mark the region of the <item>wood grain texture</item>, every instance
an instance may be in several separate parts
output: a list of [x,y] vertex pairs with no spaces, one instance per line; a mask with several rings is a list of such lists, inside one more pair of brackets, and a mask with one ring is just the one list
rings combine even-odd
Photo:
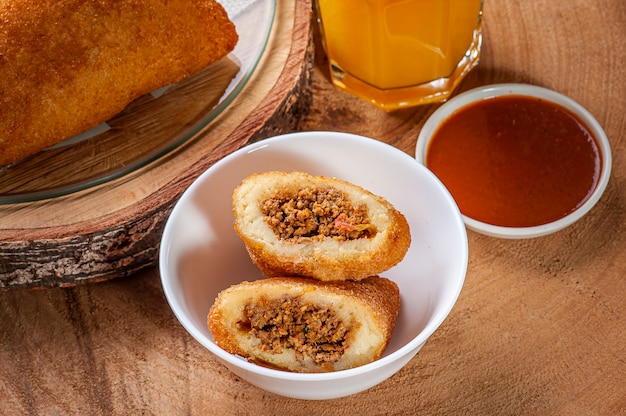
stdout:
[[0,206],[0,288],[13,288],[67,286],[125,276],[156,263],[160,237],[168,215],[180,195],[196,178],[218,160],[248,143],[280,133],[292,132],[310,106],[313,51],[310,0],[296,3],[283,2],[278,5],[274,24],[267,48],[252,78],[225,112],[203,129],[198,140],[191,141],[146,167],[106,184],[62,197],[35,202]]
[[[493,82],[528,82],[552,88],[570,96],[590,110],[607,132],[613,151],[613,173],[608,188],[597,206],[580,222],[551,236],[519,241],[497,239],[469,232],[470,260],[465,286],[453,311],[416,357],[395,376],[368,391],[336,401],[310,402],[279,397],[252,386],[233,375],[182,329],[165,301],[155,268],[149,268],[126,278],[70,288],[5,291],[0,296],[0,414],[229,415],[582,415],[626,415],[626,312],[624,305],[626,290],[626,104],[626,3],[621,0],[533,0],[523,1],[485,1],[485,41],[481,64],[462,85],[462,89]],[[434,105],[387,114],[334,89],[328,81],[322,55],[313,75],[312,108],[298,128],[305,130],[335,130],[368,135],[393,144],[413,156],[416,137],[426,117],[436,109]]]

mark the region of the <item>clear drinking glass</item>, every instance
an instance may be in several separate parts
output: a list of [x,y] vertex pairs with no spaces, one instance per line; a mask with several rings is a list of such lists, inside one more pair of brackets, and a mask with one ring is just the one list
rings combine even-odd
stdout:
[[316,0],[317,17],[320,24],[322,39],[329,62],[332,81],[336,87],[349,92],[385,110],[391,110],[445,100],[469,71],[478,64],[482,39],[481,30],[482,0]]

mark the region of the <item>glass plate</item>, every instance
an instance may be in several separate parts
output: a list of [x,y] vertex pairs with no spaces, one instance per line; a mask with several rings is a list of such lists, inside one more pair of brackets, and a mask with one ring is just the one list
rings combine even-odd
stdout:
[[237,46],[228,56],[181,83],[173,84],[153,92],[134,101],[121,113],[97,127],[10,166],[0,168],[0,204],[31,202],[65,195],[108,182],[128,174],[165,155],[193,138],[216,117],[225,111],[250,79],[265,49],[274,20],[276,5],[275,0],[222,0],[223,4],[237,28],[239,39]]

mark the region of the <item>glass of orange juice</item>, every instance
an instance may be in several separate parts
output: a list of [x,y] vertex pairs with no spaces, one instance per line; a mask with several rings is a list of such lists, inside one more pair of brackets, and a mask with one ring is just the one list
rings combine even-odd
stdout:
[[335,86],[368,101],[385,110],[391,110],[445,100],[470,70],[478,64],[482,39],[481,34],[482,0],[316,0],[315,4],[322,35],[322,40],[329,62],[331,77]]

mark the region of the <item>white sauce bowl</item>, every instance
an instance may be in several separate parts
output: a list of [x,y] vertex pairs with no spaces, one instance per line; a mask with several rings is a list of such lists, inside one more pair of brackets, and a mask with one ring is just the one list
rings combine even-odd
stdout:
[[577,209],[561,219],[542,225],[527,227],[506,227],[489,224],[464,215],[463,219],[467,227],[472,230],[490,236],[515,239],[539,237],[559,231],[571,225],[588,213],[601,197],[609,181],[612,163],[611,151],[609,141],[603,129],[594,117],[583,107],[568,97],[547,88],[524,84],[496,84],[470,90],[460,94],[442,105],[428,118],[419,135],[416,145],[416,158],[420,163],[425,164],[426,155],[430,141],[440,125],[458,110],[482,100],[509,95],[537,97],[550,102],[555,103],[569,110],[583,122],[597,141],[602,161],[602,168],[597,185],[587,200]]

